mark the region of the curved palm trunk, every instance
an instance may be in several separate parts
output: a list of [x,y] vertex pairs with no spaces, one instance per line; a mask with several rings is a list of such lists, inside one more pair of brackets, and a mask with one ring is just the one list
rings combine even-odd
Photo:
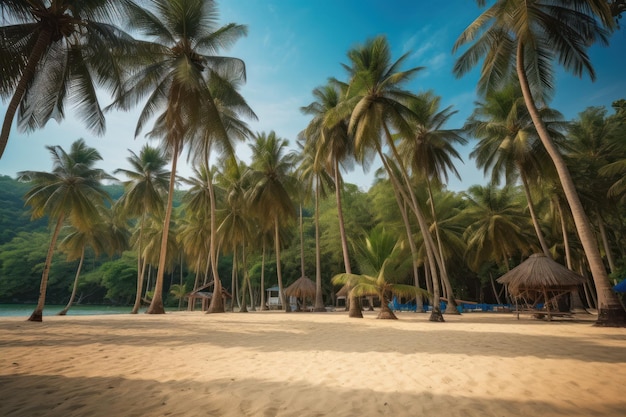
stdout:
[[52,260],[56,243],[64,218],[63,214],[57,221],[51,240],[44,265],[40,286],[40,292],[36,308],[28,319],[28,321],[42,322],[43,309],[45,304],[47,285]]
[[[407,175],[401,164],[401,160],[397,154],[397,150],[392,146],[395,151],[395,156],[404,179],[405,184],[409,194],[409,205],[416,216],[420,230],[422,234],[427,255],[428,263],[430,270],[433,287],[433,303],[431,315],[428,321],[443,322],[444,320],[440,306],[440,293],[439,280],[436,265],[436,260],[434,252],[434,243],[424,216],[418,204],[414,193],[413,192]],[[403,195],[403,190],[399,180],[389,165],[380,147],[377,147],[377,151],[390,178],[394,187],[396,187],[399,193]],[[392,143],[391,137],[385,125],[386,134]]]
[[388,303],[389,305],[389,300],[383,295],[385,294],[379,294],[379,296],[381,300],[381,308],[379,313],[377,317],[377,319],[386,319],[397,320],[397,317],[391,309],[389,308]]
[[322,294],[321,260],[320,239],[319,212],[319,207],[320,193],[319,189],[320,185],[319,175],[316,179],[315,208],[315,230],[316,252],[316,288],[314,308],[314,312],[325,312],[326,310],[324,306]]
[[448,301],[446,305],[445,313],[450,314],[461,314],[459,310],[449,278],[447,271],[440,233],[434,203],[430,178],[426,175],[427,186],[430,203],[431,214],[433,219],[433,224],[435,231],[435,235],[437,243],[439,256],[438,259],[440,262],[441,279],[445,289]]
[[52,32],[48,30],[42,30],[39,34],[36,42],[28,58],[27,64],[24,70],[9,104],[5,116],[0,134],[0,158],[1,158],[8,142],[9,135],[14,118],[20,103],[25,95],[27,86],[32,80],[34,76],[36,68],[51,42],[52,36]]
[[160,249],[159,263],[154,293],[146,314],[165,314],[163,303],[163,286],[166,260],[167,256],[167,247],[170,223],[173,207],[173,200],[176,178],[176,172],[179,149],[179,142],[175,140],[172,156],[172,168],[170,176],[170,181],[168,193],[168,197],[163,227],[162,237]]
[[518,162],[518,170],[520,174],[522,181],[524,192],[526,197],[531,218],[535,231],[544,255],[550,259],[552,259],[552,256],[539,223],[535,210],[528,182],[526,175]]
[[[347,243],[347,239],[343,215],[341,194],[342,184],[342,180],[339,171],[339,164],[337,158],[334,161],[334,172],[335,190],[337,205],[339,226],[340,232],[344,265],[345,273],[352,274],[351,268]],[[349,317],[354,318],[361,318],[363,317],[360,304],[358,297],[355,297],[351,292],[349,287],[348,290],[348,299]]]
[[290,307],[287,302],[284,292],[282,277],[282,270],[280,252],[280,241],[279,224],[278,219],[276,216],[274,219],[274,228],[275,234],[274,238],[275,242],[276,267],[277,271],[277,277],[279,289],[279,294],[281,301],[282,306],[286,312],[290,312]]
[[143,288],[143,284],[145,272],[145,260],[142,265],[142,248],[143,232],[145,217],[145,213],[142,213],[140,225],[140,231],[138,247],[137,256],[137,275],[137,291],[135,301],[132,309],[130,314],[137,314],[141,305],[141,297]]
[[[249,275],[248,277],[246,262],[245,244],[242,244],[242,261],[243,275],[244,273],[243,279],[243,283],[241,289],[241,305],[239,311],[242,312],[248,312],[247,306],[246,295],[246,290],[250,288]],[[251,292],[250,295],[251,297]],[[251,298],[252,301],[252,297]]]
[[608,276],[605,268],[588,218],[585,213],[570,173],[562,156],[553,142],[535,104],[524,68],[523,42],[519,41],[517,48],[517,56],[516,69],[526,105],[541,140],[552,160],[556,169],[573,217],[578,235],[583,247],[595,285],[598,299],[598,317],[595,326],[626,326],[626,313],[619,302],[609,283]]
[[612,255],[605,226],[604,227],[604,222],[600,214],[598,212],[597,217],[598,227],[600,234],[601,239],[604,249],[609,267],[609,270],[611,273],[615,271],[615,262]]
[[77,289],[78,280],[81,272],[84,260],[85,247],[83,246],[79,263],[75,276],[72,292],[69,300],[67,304],[64,309],[59,312],[58,315],[62,316],[66,315],[68,311],[71,307],[74,301],[76,295]]

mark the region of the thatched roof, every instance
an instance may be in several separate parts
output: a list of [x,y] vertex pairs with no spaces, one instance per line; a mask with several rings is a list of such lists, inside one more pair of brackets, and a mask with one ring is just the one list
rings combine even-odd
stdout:
[[518,266],[497,279],[499,283],[508,285],[509,291],[514,295],[518,294],[526,290],[559,289],[566,289],[575,287],[585,282],[585,278],[567,268],[541,253],[537,253],[532,255]]
[[285,295],[289,296],[302,297],[313,297],[316,292],[316,283],[307,277],[301,277],[292,284],[285,289]]
[[348,286],[346,283],[336,294],[337,297],[347,297],[348,295]]

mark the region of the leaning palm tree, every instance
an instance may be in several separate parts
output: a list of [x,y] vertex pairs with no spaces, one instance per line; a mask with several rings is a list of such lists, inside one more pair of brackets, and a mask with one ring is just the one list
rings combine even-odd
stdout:
[[332,280],[333,284],[339,285],[344,284],[349,284],[352,292],[357,296],[379,296],[381,307],[377,319],[398,319],[389,306],[391,295],[414,297],[421,296],[427,293],[415,286],[398,283],[398,280],[409,275],[412,263],[404,247],[396,241],[395,237],[381,228],[375,228],[356,246],[358,263],[363,274],[350,274],[346,273],[335,275]]
[[136,315],[141,305],[141,300],[145,271],[145,262],[142,258],[143,230],[147,217],[151,215],[162,216],[165,206],[163,197],[167,189],[170,173],[166,170],[167,158],[163,151],[145,144],[138,155],[129,149],[130,155],[127,159],[132,169],[116,169],[115,174],[124,174],[128,179],[123,182],[125,192],[117,203],[127,217],[139,217],[138,225],[139,231],[137,242],[137,291],[134,305],[131,312]]
[[551,137],[541,117],[539,109],[547,100],[554,87],[552,61],[556,59],[567,70],[579,76],[586,72],[595,80],[595,73],[586,49],[595,42],[608,43],[608,36],[614,23],[608,3],[604,0],[543,1],[537,0],[498,0],[479,17],[460,35],[454,46],[454,52],[467,43],[474,43],[459,57],[453,70],[457,76],[464,75],[484,57],[478,88],[481,93],[496,89],[514,73],[518,76],[526,106],[541,141],[553,162],[572,213],[574,220],[598,294],[599,312],[596,325],[623,326],[626,322],[626,313],[611,288],[592,227],[588,219],[565,161]]
[[[346,273],[351,273],[350,257],[344,219],[342,199],[343,182],[340,167],[346,169],[352,167],[354,160],[354,148],[353,137],[348,134],[348,121],[346,117],[342,120],[329,122],[328,119],[332,117],[345,96],[347,85],[336,80],[332,80],[327,85],[315,88],[313,94],[316,100],[307,106],[300,108],[302,112],[313,117],[302,134],[307,138],[307,143],[311,143],[315,152],[315,163],[320,165],[333,176],[336,203],[337,207],[339,228],[344,266]],[[362,318],[361,308],[357,298],[353,297],[349,299],[349,317]]]
[[40,287],[40,292],[37,305],[28,321],[42,321],[48,278],[57,239],[62,226],[66,221],[78,230],[86,231],[94,226],[98,218],[98,207],[110,198],[101,185],[101,180],[111,178],[102,170],[94,167],[95,163],[102,159],[97,150],[87,146],[83,140],[79,139],[72,144],[69,153],[64,150],[59,146],[47,146],[53,158],[53,167],[52,172],[33,171],[23,171],[18,173],[18,181],[31,182],[32,186],[25,196],[25,204],[30,206],[33,219],[47,216],[50,222],[54,224],[54,228],[44,265]]
[[169,150],[172,157],[172,166],[164,222],[157,279],[154,295],[147,313],[164,314],[162,290],[168,238],[178,158],[186,142],[194,138],[201,126],[210,120],[214,135],[223,137],[227,136],[214,100],[208,87],[208,81],[211,73],[228,74],[230,78],[245,78],[245,65],[240,59],[213,55],[222,48],[230,46],[247,32],[247,27],[231,23],[219,28],[217,9],[215,1],[195,0],[151,0],[151,8],[131,7],[131,20],[140,31],[155,41],[144,48],[151,53],[142,63],[147,63],[127,81],[124,92],[113,105],[126,110],[147,96],[146,104],[140,114],[135,134],[139,133],[147,122],[158,115],[152,134],[163,138],[163,146]]
[[0,28],[0,98],[10,98],[0,134],[0,158],[5,150],[14,117],[18,113],[18,128],[29,130],[43,127],[50,119],[63,120],[65,103],[81,105],[77,116],[86,123],[87,127],[100,134],[105,131],[105,119],[97,95],[97,89],[109,91],[115,95],[119,90],[124,72],[121,58],[133,55],[134,42],[132,38],[117,27],[127,15],[131,0],[94,0],[90,1],[70,0],[3,0],[0,6],[3,19],[8,24]]
[[250,188],[247,193],[252,212],[256,212],[263,228],[267,230],[273,229],[278,284],[280,297],[283,308],[289,310],[283,288],[282,269],[280,255],[281,243],[281,227],[295,218],[295,209],[291,196],[295,188],[295,179],[292,175],[295,154],[286,152],[288,141],[277,136],[273,130],[269,134],[264,133],[258,133],[254,143],[250,145],[252,152],[251,170],[248,172],[250,184]]

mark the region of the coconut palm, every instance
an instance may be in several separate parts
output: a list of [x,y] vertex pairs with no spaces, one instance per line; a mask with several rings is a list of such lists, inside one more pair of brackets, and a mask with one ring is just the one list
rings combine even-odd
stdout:
[[478,88],[481,93],[496,89],[510,79],[511,74],[516,74],[521,87],[525,103],[540,139],[554,164],[570,208],[594,281],[598,295],[599,313],[596,325],[619,326],[626,324],[626,313],[611,289],[592,227],[588,219],[565,161],[551,137],[542,119],[538,108],[546,103],[554,86],[552,61],[557,60],[567,70],[579,76],[587,72],[595,80],[595,73],[586,49],[597,41],[606,45],[614,22],[608,3],[604,0],[573,0],[565,2],[530,0],[498,0],[465,29],[456,42],[453,51],[467,44],[473,44],[459,57],[453,69],[457,76],[464,75],[484,57]]
[[[326,197],[327,189],[333,187],[333,179],[324,168],[321,159],[317,158],[318,153],[315,141],[310,137],[304,139],[306,133],[302,132],[302,136],[298,142],[301,153],[300,163],[298,167],[299,179],[303,186],[306,197],[313,195],[315,207],[314,217],[315,227],[316,257],[316,287],[314,307],[314,311],[319,312],[326,311],[323,301],[322,290],[320,234],[319,213],[319,204],[321,199]],[[301,252],[302,271],[302,276],[304,276],[304,256]],[[303,253],[302,230],[302,224],[301,227],[301,251]]]
[[[423,67],[415,67],[400,72],[401,67],[411,53],[406,53],[396,61],[392,61],[390,48],[385,36],[379,36],[348,51],[349,65],[344,65],[350,76],[349,87],[345,98],[329,122],[337,122],[349,116],[348,132],[354,136],[355,150],[358,159],[362,161],[373,152],[380,157],[392,183],[408,202],[416,216],[423,236],[434,285],[438,286],[437,264],[434,241],[428,231],[429,229],[413,191],[407,170],[395,145],[391,131],[392,128],[402,136],[410,137],[413,133],[410,121],[414,114],[406,105],[407,101],[415,96],[403,88]],[[383,152],[383,142],[390,148],[392,158],[398,165],[400,177],[396,176]],[[430,320],[435,321],[444,321],[436,299]],[[434,296],[438,298],[438,288],[434,288]]]
[[413,111],[414,117],[410,119],[414,131],[411,137],[402,137],[398,148],[400,152],[406,159],[405,165],[410,167],[418,176],[426,181],[435,235],[438,247],[438,263],[440,270],[442,282],[449,296],[446,313],[458,314],[457,306],[447,271],[446,262],[440,236],[432,191],[432,182],[438,183],[448,183],[448,170],[460,179],[459,174],[454,165],[453,158],[463,161],[453,144],[466,144],[466,139],[461,136],[457,130],[443,128],[449,119],[456,113],[450,106],[440,111],[440,97],[436,96],[431,92],[426,92],[408,100],[407,107]]
[[32,217],[37,219],[46,215],[54,227],[43,270],[37,306],[28,320],[33,321],[42,321],[49,272],[56,243],[61,228],[66,221],[78,230],[85,231],[93,227],[99,218],[98,207],[110,199],[107,193],[102,189],[101,180],[111,178],[102,170],[94,167],[95,163],[102,159],[99,153],[96,149],[87,146],[83,139],[79,139],[72,144],[69,153],[64,150],[59,146],[47,146],[53,160],[53,168],[51,172],[35,171],[21,171],[17,175],[19,181],[29,182],[33,185],[25,195],[25,204],[31,207]]
[[[348,122],[346,118],[335,121],[331,120],[341,103],[348,86],[336,80],[332,80],[327,85],[315,88],[313,94],[316,100],[307,106],[300,108],[302,112],[313,117],[302,134],[307,138],[307,142],[315,145],[315,163],[320,164],[333,176],[343,260],[346,273],[352,272],[343,211],[342,197],[343,183],[340,167],[347,169],[352,167],[354,159],[353,137],[348,134]],[[357,298],[352,297],[349,301],[349,317],[362,318],[361,308]]]
[[473,271],[478,271],[484,262],[493,260],[508,270],[510,257],[520,253],[527,256],[532,249],[528,246],[527,219],[523,214],[522,207],[515,198],[514,188],[508,186],[498,189],[494,184],[486,186],[475,185],[470,187],[465,194],[466,207],[458,216],[457,220],[462,224],[469,224],[463,236],[467,243],[467,252],[468,264]]
[[398,243],[394,236],[387,232],[382,228],[375,228],[360,242],[356,246],[358,265],[363,274],[350,274],[346,273],[335,275],[332,280],[335,285],[348,284],[354,294],[358,297],[367,295],[380,297],[381,307],[377,319],[398,319],[389,307],[390,295],[416,297],[427,293],[415,286],[398,283],[398,280],[410,275],[410,271],[412,263],[403,246]]
[[278,283],[282,306],[288,311],[289,307],[286,302],[285,295],[283,290],[282,269],[280,257],[280,251],[282,243],[281,236],[281,226],[285,226],[289,222],[295,218],[295,209],[291,196],[295,188],[295,179],[292,175],[295,153],[286,153],[288,141],[277,136],[272,130],[269,134],[264,133],[258,133],[254,141],[250,146],[252,153],[251,169],[249,173],[250,188],[247,193],[253,212],[256,212],[262,227],[267,230],[273,229]]
[[0,28],[0,74],[0,98],[10,98],[0,134],[0,158],[5,150],[14,117],[18,112],[18,128],[29,130],[43,127],[50,119],[60,120],[64,118],[64,108],[66,104],[80,105],[78,116],[88,127],[100,135],[105,131],[105,118],[98,99],[97,90],[105,90],[115,94],[119,91],[124,71],[120,58],[130,55],[135,43],[131,37],[115,26],[123,20],[132,1],[128,0],[94,0],[90,1],[70,0],[3,0],[0,10],[7,25]]
[[164,314],[162,298],[163,275],[166,258],[167,245],[178,158],[186,142],[197,136],[201,125],[210,124],[213,136],[228,137],[208,85],[211,73],[228,74],[228,79],[238,78],[245,79],[245,65],[240,59],[213,55],[222,48],[230,46],[247,32],[246,27],[232,23],[219,28],[217,7],[214,1],[194,0],[151,0],[151,8],[131,7],[131,19],[140,32],[155,41],[146,48],[150,53],[145,65],[128,80],[120,97],[115,103],[116,107],[127,109],[147,96],[147,101],[140,114],[136,130],[136,136],[153,116],[158,116],[153,134],[162,137],[164,146],[172,155],[172,166],[166,207],[158,273],[154,296],[147,313]]
[[[532,198],[530,182],[543,175],[553,175],[548,171],[551,165],[549,158],[538,137],[517,83],[509,83],[500,89],[487,92],[485,99],[476,103],[476,108],[463,128],[478,141],[469,157],[475,158],[477,167],[483,168],[485,174],[491,173],[491,182],[497,185],[503,176],[510,186],[519,178],[523,187],[534,228],[543,252],[546,256],[552,257],[539,221]],[[541,116],[553,138],[561,138],[562,116],[556,111],[544,106],[540,111]]]
[[145,261],[142,262],[143,229],[148,216],[153,215],[160,217],[165,209],[164,194],[167,189],[170,173],[166,170],[167,160],[166,156],[162,150],[145,145],[141,149],[139,155],[129,149],[130,155],[127,159],[132,169],[117,169],[114,174],[123,174],[128,179],[123,182],[125,192],[116,204],[120,206],[125,215],[132,218],[139,217],[138,227],[139,231],[137,242],[137,291],[134,305],[131,313],[136,314],[140,307],[145,271]]

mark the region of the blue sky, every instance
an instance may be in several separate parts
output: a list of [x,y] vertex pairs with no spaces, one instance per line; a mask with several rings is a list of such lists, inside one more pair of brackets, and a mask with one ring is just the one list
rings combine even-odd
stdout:
[[[407,52],[411,53],[405,68],[417,66],[427,67],[407,87],[414,92],[432,90],[441,97],[444,106],[452,105],[458,112],[451,120],[448,128],[460,128],[473,109],[477,70],[457,80],[451,72],[456,56],[450,52],[457,37],[481,12],[473,0],[450,0],[443,2],[392,0],[226,0],[218,2],[222,23],[234,22],[248,25],[248,35],[223,54],[242,58],[247,64],[247,83],[242,89],[242,93],[258,116],[260,121],[250,123],[252,130],[257,132],[273,130],[294,145],[298,134],[310,120],[299,111],[313,100],[311,92],[315,87],[325,84],[329,77],[344,79],[346,74],[340,64],[348,62],[346,54],[349,49],[377,35],[387,35],[395,59]],[[4,155],[0,162],[0,173],[12,176],[20,170],[50,170],[51,164],[45,145],[60,145],[67,149],[73,141],[81,137],[102,153],[104,160],[99,166],[110,172],[119,167],[127,168],[128,148],[137,152],[146,141],[143,137],[133,138],[138,112],[108,114],[106,135],[98,137],[90,133],[73,116],[73,109],[68,109],[65,120],[59,124],[53,121],[43,129],[29,134],[20,133],[14,128]],[[626,54],[626,27],[612,35],[610,47],[594,46],[590,52],[597,74],[595,84],[586,76],[580,79],[558,70],[556,93],[551,105],[571,119],[587,107],[603,105],[610,109],[611,101],[626,97]],[[460,149],[464,162],[457,165],[463,181],[451,179],[448,188],[458,191],[485,180],[468,156],[475,143],[471,143]],[[357,165],[346,177],[346,181],[355,183],[365,190],[371,185],[376,164],[366,173]],[[249,161],[249,147],[244,143],[238,147],[238,155],[245,161]],[[191,170],[183,165],[179,171],[181,175],[190,175]],[[0,114],[4,115],[7,103],[1,103]]]

